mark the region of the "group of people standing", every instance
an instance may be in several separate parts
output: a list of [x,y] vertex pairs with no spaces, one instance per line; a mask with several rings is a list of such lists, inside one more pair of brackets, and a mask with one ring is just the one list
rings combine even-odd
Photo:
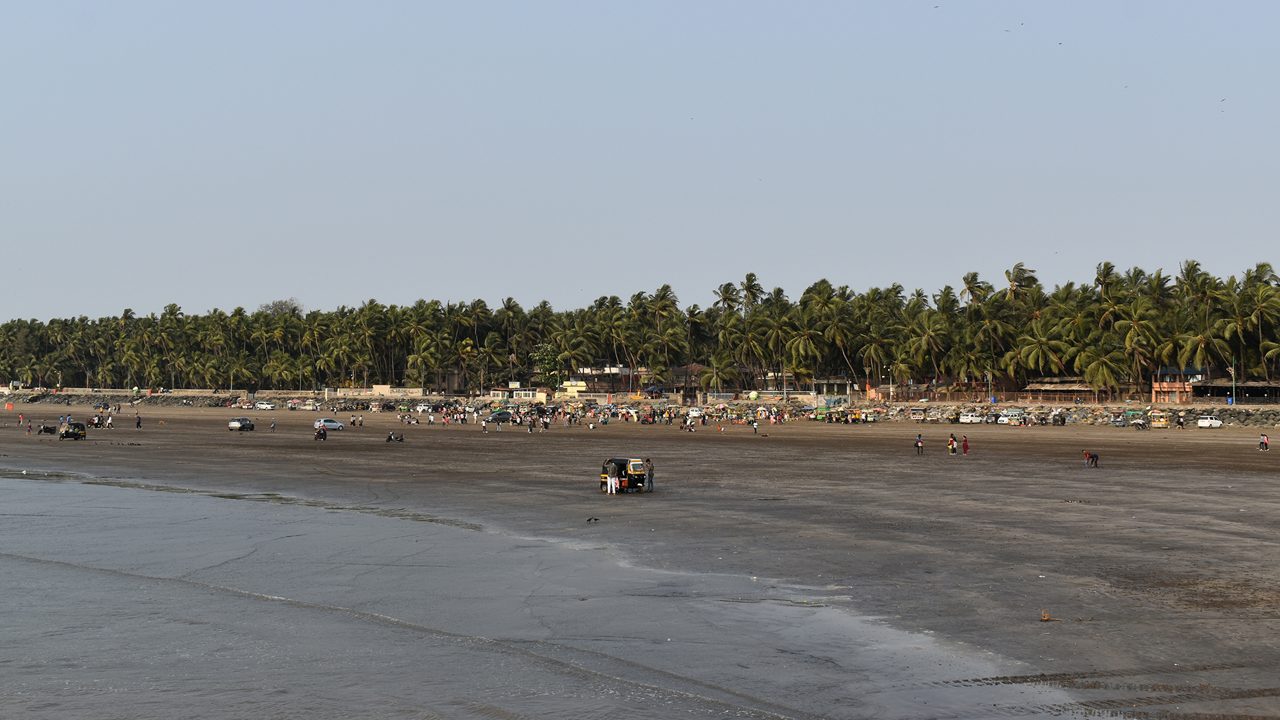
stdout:
[[[969,454],[970,447],[967,435],[962,435],[959,440],[952,432],[946,442],[947,451],[949,455],[955,455],[962,454],[966,456]],[[915,450],[917,455],[923,455],[925,443],[922,434],[917,433],[914,443]]]

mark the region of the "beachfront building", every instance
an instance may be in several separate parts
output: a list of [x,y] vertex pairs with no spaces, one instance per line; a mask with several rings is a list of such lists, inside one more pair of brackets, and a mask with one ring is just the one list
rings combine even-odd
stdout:
[[1233,381],[1230,377],[1201,380],[1191,384],[1195,400],[1235,404],[1253,404],[1280,403],[1280,381],[1266,380]]
[[581,382],[585,384],[585,390],[580,392],[597,393],[615,393],[632,390],[639,387],[639,376],[644,370],[635,371],[631,368],[624,366],[608,364],[596,367],[579,367],[572,380]]
[[547,388],[539,388],[523,387],[521,383],[513,381],[506,386],[488,389],[487,395],[489,399],[502,403],[509,401],[519,403],[545,403],[550,393]]
[[861,399],[865,392],[857,380],[846,378],[815,378],[812,383],[815,394],[819,396],[848,398],[852,401],[856,398]]
[[572,379],[566,381],[560,385],[555,394],[556,399],[577,399],[579,396],[588,392],[588,387],[586,382],[580,379]]
[[1180,368],[1162,367],[1152,376],[1151,389],[1151,403],[1156,404],[1183,404],[1192,402],[1194,398],[1193,383],[1204,380],[1204,370],[1193,368]]
[[1033,378],[1023,391],[1022,397],[1025,401],[1059,404],[1066,404],[1092,402],[1096,399],[1096,392],[1094,388],[1083,381],[1083,377],[1073,376],[1064,377],[1047,377]]

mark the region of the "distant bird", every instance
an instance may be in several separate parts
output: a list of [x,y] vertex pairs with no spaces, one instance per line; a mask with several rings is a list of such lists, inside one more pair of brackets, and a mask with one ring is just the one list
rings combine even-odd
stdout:
[[588,523],[598,522],[600,518],[594,517],[589,517],[587,520]]

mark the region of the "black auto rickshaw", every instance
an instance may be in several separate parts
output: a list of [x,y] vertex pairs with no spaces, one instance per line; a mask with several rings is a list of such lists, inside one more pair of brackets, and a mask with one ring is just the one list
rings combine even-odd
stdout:
[[618,492],[651,492],[653,489],[647,464],[643,458],[612,458],[604,462],[599,476],[600,480],[600,492],[607,492],[609,479],[616,478]]
[[59,427],[57,435],[59,440],[66,439],[80,440],[85,439],[87,435],[85,423],[79,422],[65,422]]

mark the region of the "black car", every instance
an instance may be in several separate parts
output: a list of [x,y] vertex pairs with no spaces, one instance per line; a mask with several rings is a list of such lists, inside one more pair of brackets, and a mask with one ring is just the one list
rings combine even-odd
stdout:
[[511,411],[507,410],[500,410],[490,414],[486,419],[486,422],[493,423],[511,423],[513,419],[513,415]]
[[80,440],[86,438],[87,434],[85,423],[79,422],[70,422],[61,424],[58,430],[58,436],[59,440],[66,439]]

